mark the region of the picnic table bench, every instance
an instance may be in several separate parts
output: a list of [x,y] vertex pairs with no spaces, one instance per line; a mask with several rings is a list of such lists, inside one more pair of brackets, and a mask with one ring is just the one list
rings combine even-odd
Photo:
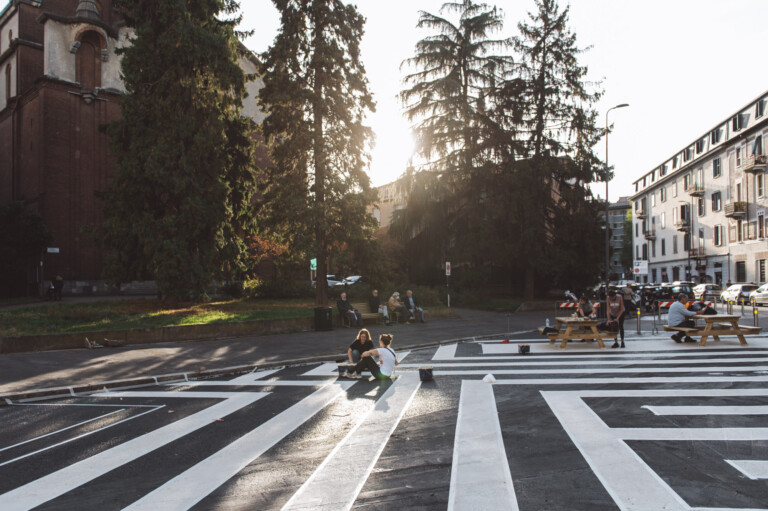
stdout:
[[697,320],[704,320],[705,324],[703,327],[692,327],[664,326],[664,331],[674,331],[683,333],[686,335],[701,335],[700,346],[705,346],[708,337],[712,336],[716,341],[720,341],[720,336],[729,335],[736,335],[742,345],[747,345],[744,335],[754,335],[761,332],[761,328],[737,324],[741,316],[735,315],[696,315],[692,317]]
[[560,347],[565,348],[569,340],[595,340],[601,348],[606,348],[602,339],[611,339],[616,340],[618,332],[601,332],[597,330],[598,320],[568,317],[555,317],[557,332],[549,333],[548,336],[551,345],[557,340],[562,340]]

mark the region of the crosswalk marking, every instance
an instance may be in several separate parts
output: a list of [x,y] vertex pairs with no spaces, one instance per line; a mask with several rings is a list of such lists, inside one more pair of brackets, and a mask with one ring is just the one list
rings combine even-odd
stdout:
[[358,495],[391,435],[403,416],[420,385],[419,377],[413,373],[407,373],[396,380],[379,399],[371,412],[349,432],[282,509],[286,511],[309,510],[348,510]]
[[518,506],[502,437],[493,389],[492,385],[479,381],[466,381],[462,383],[455,437],[448,507],[448,511],[461,511],[475,509],[488,509],[518,511]]
[[647,409],[656,415],[661,416],[705,415],[737,415],[741,416],[746,415],[768,415],[768,406],[753,405],[741,406],[655,406],[647,405],[642,407]]
[[[603,366],[619,366],[624,367],[628,366],[665,365],[690,365],[720,363],[747,363],[768,362],[768,357],[762,358],[755,357],[751,358],[746,357],[730,358],[710,358],[706,360],[694,359],[675,359],[641,360],[633,361],[624,359],[616,360],[564,361],[542,361],[530,360],[502,361],[489,361],[475,357],[470,360],[461,360],[449,362],[434,362],[430,365],[434,368],[459,367],[502,367],[529,366],[533,367],[540,366],[572,366],[576,365]],[[399,368],[418,368],[422,364],[401,364]],[[578,372],[593,371],[582,367],[571,370]],[[559,368],[550,371],[563,372]],[[654,370],[657,368],[649,368]]]
[[433,354],[432,360],[452,360],[456,357],[457,344],[450,344],[448,345],[442,345],[438,347],[434,355]]
[[124,511],[155,511],[161,509],[165,511],[189,509],[224,483],[299,426],[308,420],[351,386],[355,382],[341,382],[322,387],[295,405],[289,408],[194,466],[174,478],[124,509]]
[[[0,508],[4,511],[19,511],[34,508],[100,476],[164,445],[211,423],[211,421],[230,414],[266,396],[266,393],[241,392],[234,395],[201,411],[153,431],[109,449],[10,491],[0,496]],[[150,394],[156,398],[165,396],[172,397],[173,393],[124,392],[113,395]]]
[[725,460],[746,476],[753,480],[768,479],[768,460]]

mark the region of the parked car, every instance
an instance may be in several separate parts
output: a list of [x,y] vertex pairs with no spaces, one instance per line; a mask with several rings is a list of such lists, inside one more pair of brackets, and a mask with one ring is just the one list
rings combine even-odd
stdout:
[[764,284],[750,294],[750,300],[754,300],[755,304],[759,306],[760,305],[764,305],[768,304],[768,284]]
[[342,281],[342,285],[351,286],[354,284],[359,283],[365,283],[367,282],[367,278],[363,276],[360,276],[356,275],[354,276],[349,276],[343,279]]
[[[334,287],[339,285],[343,285],[343,278],[328,274],[329,275],[326,275],[327,280],[327,284],[329,288]],[[312,287],[315,288],[316,286],[316,282],[314,279],[312,282]]]
[[721,301],[723,302],[734,301],[736,304],[745,303],[749,301],[750,294],[758,288],[758,286],[753,284],[738,283],[732,285],[722,292],[720,296]]
[[718,284],[698,284],[693,289],[693,297],[697,300],[705,300],[703,301],[711,300],[716,301],[720,296],[723,290]]

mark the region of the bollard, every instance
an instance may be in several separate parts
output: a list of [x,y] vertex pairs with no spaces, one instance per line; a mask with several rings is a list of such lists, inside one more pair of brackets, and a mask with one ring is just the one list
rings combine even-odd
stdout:
[[638,308],[636,312],[637,320],[637,334],[640,334],[641,332],[641,312],[639,308]]
[[744,299],[742,299],[741,302],[741,316],[745,315],[744,314]]
[[727,305],[727,313],[728,315],[732,315],[733,313],[733,302],[730,300],[728,300]]
[[753,326],[756,327],[758,326],[758,310],[756,302],[754,300],[752,301],[753,307]]

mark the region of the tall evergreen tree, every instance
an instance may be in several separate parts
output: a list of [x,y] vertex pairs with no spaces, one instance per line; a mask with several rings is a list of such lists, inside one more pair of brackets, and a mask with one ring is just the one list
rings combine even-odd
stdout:
[[[422,264],[421,268],[410,267],[412,276],[425,276],[438,267],[442,258],[449,257],[465,261],[476,259],[483,252],[477,244],[488,238],[483,220],[484,196],[489,192],[489,174],[488,130],[492,124],[491,105],[497,86],[505,82],[512,68],[512,59],[505,53],[511,44],[507,39],[492,38],[503,26],[502,15],[495,7],[469,0],[443,3],[439,15],[421,11],[417,26],[435,32],[417,43],[415,56],[405,61],[402,66],[415,70],[403,79],[408,88],[400,92],[407,118],[413,122],[423,164],[417,173],[408,173],[403,181],[409,196],[408,207],[394,219],[393,231],[407,242],[411,262]],[[456,22],[448,18],[451,14],[459,16]]]
[[[584,209],[583,201],[592,200],[585,186],[600,177],[600,162],[592,150],[603,132],[597,127],[597,114],[592,107],[602,93],[594,90],[586,80],[587,68],[579,64],[578,56],[583,52],[576,44],[576,36],[568,26],[569,7],[561,11],[556,0],[535,0],[536,10],[529,14],[529,20],[518,25],[521,34],[514,39],[521,65],[525,110],[523,125],[529,136],[524,140],[531,168],[525,188],[520,187],[516,199],[520,229],[519,236],[525,279],[524,297],[533,298],[537,272],[544,275],[553,264],[545,249],[558,251],[569,250],[573,256],[586,261],[597,259],[582,250],[591,244],[568,245],[554,236],[553,230],[564,232],[573,228],[589,239],[596,235],[597,226],[582,222],[573,214]],[[553,243],[544,243],[545,234]],[[554,223],[555,218],[568,223]]]
[[253,230],[252,202],[257,174],[253,164],[254,122],[240,115],[247,77],[237,63],[243,52],[238,39],[238,3],[233,0],[120,0],[115,3],[125,12],[127,22],[135,31],[123,53],[121,68],[126,92],[121,101],[122,118],[109,127],[118,169],[105,203],[104,245],[108,250],[105,273],[114,282],[153,277],[163,295],[174,300],[204,297],[207,286],[224,271],[234,272],[243,268],[247,255],[245,235]]
[[354,7],[339,0],[273,0],[281,16],[281,26],[273,44],[263,56],[264,87],[260,93],[261,100],[269,114],[264,123],[264,132],[271,144],[273,165],[264,191],[265,197],[279,207],[269,208],[265,216],[273,232],[295,251],[317,258],[316,304],[327,305],[326,271],[330,250],[365,246],[370,240],[375,221],[365,209],[375,199],[366,171],[373,131],[363,124],[365,116],[375,108],[360,55],[360,42],[364,33],[364,19]]

